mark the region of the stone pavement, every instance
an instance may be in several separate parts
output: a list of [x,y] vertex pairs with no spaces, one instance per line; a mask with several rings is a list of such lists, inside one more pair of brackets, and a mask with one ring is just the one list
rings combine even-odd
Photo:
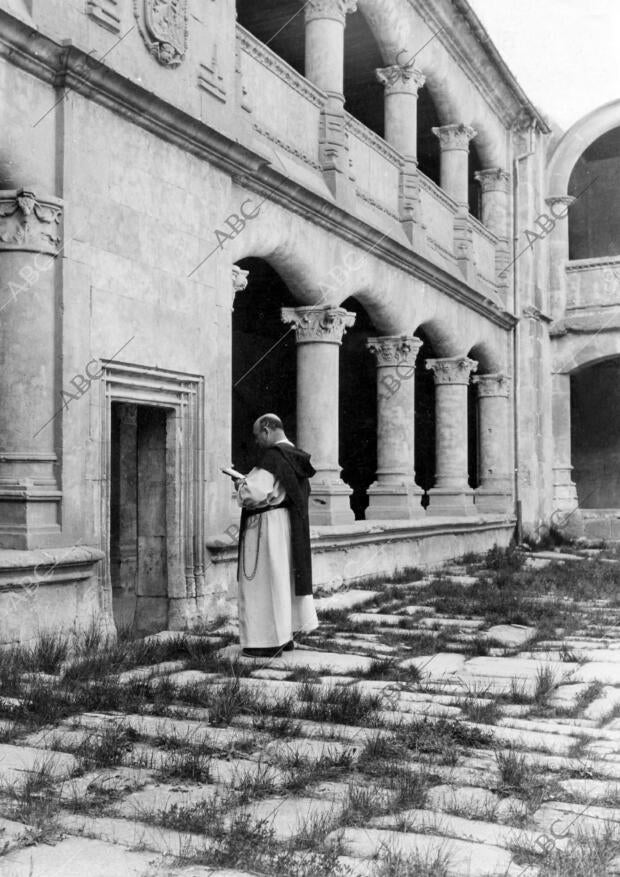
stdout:
[[[20,675],[21,694],[0,665],[0,874],[4,877],[194,877],[254,874],[311,877],[357,875],[583,876],[620,874],[620,593],[620,563],[591,551],[560,556],[539,554],[509,572],[475,563],[412,576],[412,580],[318,597],[320,628],[279,659],[261,661],[242,658],[230,635],[231,623],[202,637],[165,632],[149,639],[161,660],[111,673],[91,661],[84,675],[76,671],[77,659],[64,661],[51,672]],[[528,588],[551,569],[537,594],[515,603],[520,585]],[[600,584],[604,596],[580,596]],[[567,593],[551,593],[566,577]]]

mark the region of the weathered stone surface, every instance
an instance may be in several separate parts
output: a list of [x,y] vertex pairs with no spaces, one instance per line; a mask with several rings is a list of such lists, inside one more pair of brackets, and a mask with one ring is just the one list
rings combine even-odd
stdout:
[[587,681],[577,677],[580,664],[572,662],[550,661],[534,661],[515,658],[485,657],[475,657],[466,662],[466,670],[469,675],[502,679],[520,679],[535,680],[541,672],[551,673],[557,684],[570,678],[572,682]]
[[303,797],[280,797],[266,799],[231,811],[229,815],[231,819],[242,817],[249,821],[264,823],[267,829],[273,829],[275,837],[279,840],[287,840],[298,835],[303,831],[318,825],[329,827],[330,822],[334,822],[342,811],[342,804],[332,799],[322,799]]
[[[142,822],[113,818],[92,818],[80,815],[64,814],[59,817],[60,824],[65,831],[71,834],[99,839],[109,844],[116,844],[132,848],[141,848],[165,855],[179,855],[182,851],[185,855],[208,850],[210,843],[206,837],[186,832],[179,832]],[[107,876],[110,872],[104,872]]]
[[495,640],[506,646],[520,646],[532,638],[536,632],[535,628],[519,625],[512,625],[503,624],[499,625],[495,625],[479,635]]
[[568,780],[560,780],[559,784],[568,794],[575,795],[587,802],[595,802],[599,799],[606,799],[620,803],[620,782],[610,782],[606,780],[580,779],[570,779]]
[[319,597],[314,600],[316,610],[318,614],[330,610],[337,610],[348,609],[371,601],[376,597],[380,596],[380,592],[376,591],[351,588],[352,589],[338,591],[326,597]]
[[545,804],[536,811],[532,817],[534,824],[545,831],[551,831],[552,827],[555,836],[576,836],[584,832],[604,832],[606,825],[616,824],[620,828],[620,807],[604,807],[593,804],[572,804],[560,802],[551,802]]
[[491,873],[507,874],[513,858],[508,851],[496,846],[439,837],[426,834],[405,833],[376,829],[356,829],[350,828],[343,831],[337,831],[328,836],[327,842],[336,843],[340,842],[345,853],[358,858],[371,858],[375,856],[385,856],[388,850],[405,856],[418,855],[430,862],[436,857],[446,857],[448,861],[447,873],[452,877],[463,877],[464,873],[472,877],[487,877]]
[[[20,839],[24,839],[28,831],[27,826],[22,823],[7,819],[0,818],[0,858],[20,844]],[[0,872],[2,867],[0,861]]]
[[609,686],[620,686],[620,664],[616,661],[599,661],[587,663],[578,668],[572,678],[576,682],[592,682],[596,681]]
[[114,875],[125,877],[142,877],[155,862],[156,858],[152,852],[138,852],[110,843],[78,837],[70,837],[62,840],[55,844],[47,844],[15,850],[2,859],[3,874],[7,877],[65,877],[110,877]]
[[219,796],[225,796],[225,790],[220,786],[203,784],[197,785],[178,783],[173,785],[165,784],[150,787],[134,792],[122,800],[120,804],[115,807],[116,814],[130,819],[148,821],[152,815],[169,809],[174,806],[186,808],[196,804],[211,801]]
[[4,783],[18,787],[22,786],[27,781],[29,776],[43,770],[51,776],[58,779],[66,778],[79,767],[79,763],[73,755],[60,752],[43,752],[39,749],[6,744],[0,744],[0,777]]
[[435,810],[453,812],[471,819],[478,819],[503,821],[517,815],[523,816],[527,814],[527,806],[522,800],[512,797],[501,797],[485,788],[475,786],[439,785],[430,789],[427,796],[427,808]]
[[225,658],[236,658],[246,664],[266,664],[277,669],[286,669],[305,668],[337,674],[344,674],[368,669],[372,663],[372,658],[362,655],[348,654],[340,652],[326,652],[301,649],[283,653],[280,658],[261,659],[247,658],[242,655],[240,646],[230,646],[218,653]]
[[406,668],[414,666],[424,675],[434,679],[449,675],[458,674],[462,672],[465,666],[466,660],[465,656],[451,653],[438,653],[429,655],[419,656],[400,662],[399,666]]
[[362,747],[337,741],[297,738],[298,739],[275,740],[265,746],[261,751],[261,757],[273,763],[278,763],[285,766],[294,765],[300,761],[309,762],[317,762],[321,761],[336,762],[340,760],[353,763],[357,760]]

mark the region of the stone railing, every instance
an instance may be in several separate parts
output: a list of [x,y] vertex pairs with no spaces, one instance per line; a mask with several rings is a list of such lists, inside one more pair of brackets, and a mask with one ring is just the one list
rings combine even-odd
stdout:
[[426,231],[428,245],[431,250],[436,252],[446,266],[453,270],[456,266],[456,260],[454,254],[454,219],[458,210],[458,204],[451,198],[430,179],[418,171],[420,183],[420,191],[421,211]]
[[348,137],[348,150],[358,196],[394,217],[398,219],[398,194],[401,156],[380,137],[348,113],[345,112],[345,127]]
[[575,310],[593,307],[615,306],[620,305],[620,255],[615,256],[569,261],[566,266],[566,304],[567,310]]
[[237,37],[240,59],[240,69],[244,90],[244,102],[250,110],[255,131],[277,145],[319,170],[319,138],[321,110],[326,99],[325,93],[308,81],[293,68],[241,26],[237,24]]
[[485,284],[495,287],[496,281],[496,248],[498,240],[496,236],[485,227],[474,217],[470,215],[469,219],[472,232],[472,243],[477,275]]

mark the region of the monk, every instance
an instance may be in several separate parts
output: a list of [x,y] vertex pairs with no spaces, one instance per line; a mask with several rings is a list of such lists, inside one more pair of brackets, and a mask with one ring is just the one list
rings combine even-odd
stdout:
[[272,413],[259,417],[253,428],[255,440],[261,452],[258,464],[247,476],[236,481],[239,504],[242,508],[239,541],[238,575],[240,640],[244,655],[252,657],[277,657],[284,651],[294,648],[293,635],[297,632],[308,632],[319,626],[313,602],[311,556],[308,512],[309,480],[315,473],[307,453],[297,448],[287,439],[281,419]]

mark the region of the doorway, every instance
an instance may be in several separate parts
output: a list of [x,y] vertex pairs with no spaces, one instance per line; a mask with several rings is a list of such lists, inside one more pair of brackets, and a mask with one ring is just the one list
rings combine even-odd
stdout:
[[110,573],[112,589],[114,619],[117,629],[128,629],[135,633],[146,634],[166,629],[168,625],[168,530],[167,423],[170,412],[166,408],[122,402],[111,402],[110,506]]

